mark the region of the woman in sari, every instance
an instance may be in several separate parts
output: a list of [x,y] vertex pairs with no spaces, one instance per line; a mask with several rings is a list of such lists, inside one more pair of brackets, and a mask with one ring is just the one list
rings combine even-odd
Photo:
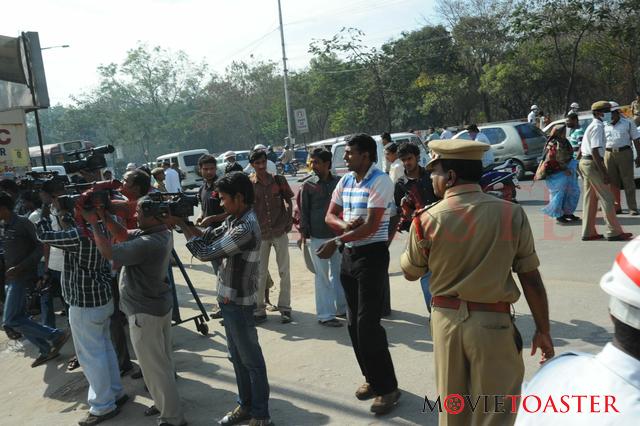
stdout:
[[541,210],[549,216],[555,218],[558,223],[563,224],[580,220],[580,218],[574,215],[580,196],[580,188],[577,177],[577,171],[578,161],[574,159],[572,146],[566,137],[566,125],[554,127],[547,143],[546,149],[546,155],[543,159],[542,173],[546,178],[546,184],[550,193],[549,204]]

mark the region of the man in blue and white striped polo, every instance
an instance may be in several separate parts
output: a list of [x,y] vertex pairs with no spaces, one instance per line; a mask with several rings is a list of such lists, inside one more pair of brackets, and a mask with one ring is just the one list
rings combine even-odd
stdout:
[[375,165],[378,159],[376,142],[371,136],[364,134],[355,134],[346,142],[344,159],[350,172],[342,178],[334,190],[331,203],[325,219],[328,225],[340,235],[322,245],[317,252],[319,257],[328,259],[335,250],[344,246],[341,270],[341,279],[348,305],[348,329],[356,357],[366,382],[356,391],[356,397],[361,400],[375,398],[370,410],[377,414],[389,413],[397,404],[400,394],[384,328],[380,324],[383,305],[385,276],[388,275],[389,253],[387,245],[390,210],[394,204],[393,195],[394,187],[390,177]]

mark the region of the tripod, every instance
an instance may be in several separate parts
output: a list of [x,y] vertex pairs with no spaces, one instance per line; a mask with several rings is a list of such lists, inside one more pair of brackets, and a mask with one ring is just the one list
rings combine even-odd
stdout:
[[174,326],[193,320],[198,331],[205,336],[208,334],[209,328],[206,323],[210,319],[185,269],[183,264],[178,256],[176,251],[172,248],[172,256],[188,286],[198,306],[201,313],[192,317],[184,319],[181,318],[179,308],[177,297],[176,288],[171,266],[169,266],[168,277],[172,290],[174,306],[172,322],[172,326]]

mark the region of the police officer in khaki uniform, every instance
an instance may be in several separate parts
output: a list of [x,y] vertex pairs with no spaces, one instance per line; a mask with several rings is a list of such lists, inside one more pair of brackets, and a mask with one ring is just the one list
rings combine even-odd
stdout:
[[[509,398],[496,406],[494,395],[518,395],[523,378],[522,341],[511,316],[511,306],[521,295],[512,275],[513,270],[518,276],[535,322],[536,330],[531,347],[532,356],[540,348],[543,362],[554,356],[549,324],[546,292],[538,270],[539,262],[527,217],[520,206],[483,193],[478,183],[482,173],[482,156],[489,146],[483,143],[461,140],[440,140],[429,143],[435,156],[429,164],[435,195],[443,200],[420,211],[413,220],[407,249],[401,258],[401,266],[407,280],[417,280],[428,271],[432,272],[430,287],[433,296],[431,326],[434,345],[437,389],[443,406],[439,425],[510,425],[516,419]],[[451,405],[455,398],[446,399],[450,394],[469,395],[473,403],[480,396],[480,404],[474,410],[467,404],[459,414],[448,414],[451,410],[456,411],[461,405]],[[489,395],[486,406],[483,395]]]
[[605,101],[597,101],[592,106],[593,120],[586,129],[582,140],[579,155],[579,170],[583,180],[583,210],[582,241],[602,240],[604,236],[597,233],[595,222],[599,200],[608,229],[607,240],[612,241],[625,241],[632,238],[632,234],[624,232],[617,218],[614,203],[614,199],[609,187],[609,176],[605,167],[604,160],[606,141],[604,126],[604,121],[608,122],[611,118],[610,103]]

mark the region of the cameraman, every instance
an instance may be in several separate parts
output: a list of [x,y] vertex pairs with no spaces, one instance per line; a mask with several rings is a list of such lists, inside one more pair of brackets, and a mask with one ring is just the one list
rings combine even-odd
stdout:
[[[172,354],[171,333],[171,325],[173,301],[171,289],[166,279],[173,243],[172,234],[160,219],[145,213],[145,205],[155,203],[143,197],[137,203],[137,220],[139,229],[128,231],[115,221],[111,214],[100,209],[95,212],[83,211],[83,216],[92,226],[98,249],[103,256],[123,267],[120,284],[120,304],[128,319],[131,340],[146,383],[155,405],[146,410],[146,415],[160,414],[159,424],[181,425],[186,424],[176,386]],[[114,246],[98,225],[98,219],[102,220],[112,234],[116,236]]]
[[60,196],[54,196],[53,201],[59,216],[66,218],[61,221],[62,231],[53,231],[50,216],[44,216],[37,226],[38,238],[43,242],[64,251],[64,264],[61,282],[64,299],[69,305],[69,321],[77,356],[89,385],[88,398],[89,412],[86,418],[79,422],[80,426],[96,424],[119,414],[119,407],[128,400],[121,383],[117,359],[111,339],[110,328],[110,318],[114,310],[111,288],[111,275],[109,262],[98,252],[95,242],[80,231],[69,215],[70,211],[60,204]]
[[201,261],[226,260],[220,264],[217,285],[217,299],[223,316],[229,354],[234,367],[238,389],[238,406],[219,422],[223,425],[232,425],[251,418],[251,425],[264,426],[270,424],[268,407],[269,387],[265,362],[258,339],[253,313],[257,299],[261,236],[259,223],[253,209],[254,199],[253,185],[248,177],[242,172],[231,172],[217,181],[216,187],[221,198],[224,209],[229,214],[222,226],[215,229],[209,228],[203,232],[191,225],[187,225],[183,219],[170,216],[163,219],[166,224],[180,226],[188,241],[187,247],[192,254]]
[[14,200],[7,192],[0,192],[0,225],[2,229],[2,243],[4,250],[4,277],[6,289],[6,296],[3,314],[3,325],[18,331],[39,349],[40,355],[30,366],[36,367],[58,356],[60,350],[70,336],[70,332],[48,327],[37,323],[27,315],[25,306],[27,289],[37,280],[37,265],[43,254],[42,246],[37,239],[34,226],[27,218],[14,213]]

